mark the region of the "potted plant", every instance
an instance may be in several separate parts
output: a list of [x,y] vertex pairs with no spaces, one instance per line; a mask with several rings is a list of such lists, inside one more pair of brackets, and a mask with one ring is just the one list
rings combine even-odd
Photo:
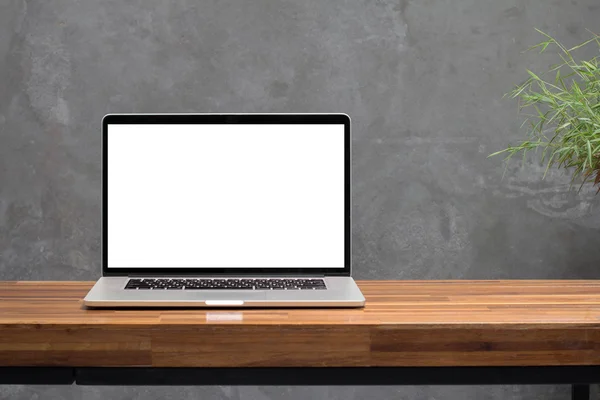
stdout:
[[517,144],[506,148],[490,155],[506,154],[505,161],[517,154],[525,155],[532,150],[541,151],[542,162],[546,165],[546,171],[554,166],[571,170],[572,182],[581,181],[581,187],[587,182],[593,181],[595,185],[600,184],[600,64],[599,55],[587,60],[575,58],[576,50],[588,45],[598,46],[600,51],[600,36],[592,33],[592,38],[576,47],[568,48],[550,36],[538,30],[547,39],[532,47],[542,53],[550,47],[557,47],[561,61],[541,75],[528,70],[529,78],[507,95],[514,99],[518,99],[520,111],[528,110],[527,119],[523,125],[529,122],[528,137]]

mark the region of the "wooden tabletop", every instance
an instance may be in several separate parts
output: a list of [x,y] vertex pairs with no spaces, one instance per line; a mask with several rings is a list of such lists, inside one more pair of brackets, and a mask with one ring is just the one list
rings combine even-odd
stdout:
[[106,310],[86,309],[81,301],[93,282],[0,282],[0,366],[130,366],[191,367],[296,366],[513,366],[600,365],[600,282],[592,281],[361,281],[359,285],[367,300],[365,309],[295,309],[227,310],[223,309],[145,310]]

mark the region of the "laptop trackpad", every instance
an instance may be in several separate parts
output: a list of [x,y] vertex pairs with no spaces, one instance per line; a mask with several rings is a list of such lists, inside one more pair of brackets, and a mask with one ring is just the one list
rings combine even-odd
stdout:
[[260,301],[266,299],[266,293],[263,291],[260,292],[256,291],[238,291],[224,291],[214,292],[202,291],[202,298],[207,302],[225,302],[232,301],[230,302],[249,301]]

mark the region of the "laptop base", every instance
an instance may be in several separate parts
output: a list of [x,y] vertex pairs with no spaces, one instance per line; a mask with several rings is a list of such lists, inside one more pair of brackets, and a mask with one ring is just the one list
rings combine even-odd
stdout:
[[[133,290],[125,289],[131,277],[102,277],[89,292],[83,301],[85,306],[97,308],[127,308],[131,307],[156,308],[232,308],[258,307],[263,308],[315,308],[338,307],[362,307],[365,303],[364,297],[353,279],[349,277],[300,277],[308,279],[314,278],[323,279],[326,285],[326,290],[263,290],[259,289],[249,290],[224,289],[190,290],[185,289],[175,290],[160,289],[142,290]],[[188,279],[193,277],[168,277],[172,279]],[[227,277],[231,279],[246,279],[252,277]],[[160,279],[165,277],[147,277],[153,279]],[[203,276],[198,278],[212,278]],[[296,276],[291,278],[300,278]]]

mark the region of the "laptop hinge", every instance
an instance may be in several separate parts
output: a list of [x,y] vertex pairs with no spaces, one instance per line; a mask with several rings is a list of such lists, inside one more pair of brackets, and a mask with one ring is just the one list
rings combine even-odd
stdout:
[[169,274],[162,273],[158,274],[149,274],[151,273],[137,274],[132,273],[125,276],[130,277],[170,277],[174,276],[181,277],[201,277],[205,276],[216,277],[227,277],[229,276],[242,277],[247,275],[249,277],[270,277],[287,276],[298,277],[305,276],[318,277],[322,277],[326,276],[322,273],[312,274],[292,274],[276,273],[264,274],[266,273],[258,274],[260,273],[254,274],[175,274],[177,273]]

